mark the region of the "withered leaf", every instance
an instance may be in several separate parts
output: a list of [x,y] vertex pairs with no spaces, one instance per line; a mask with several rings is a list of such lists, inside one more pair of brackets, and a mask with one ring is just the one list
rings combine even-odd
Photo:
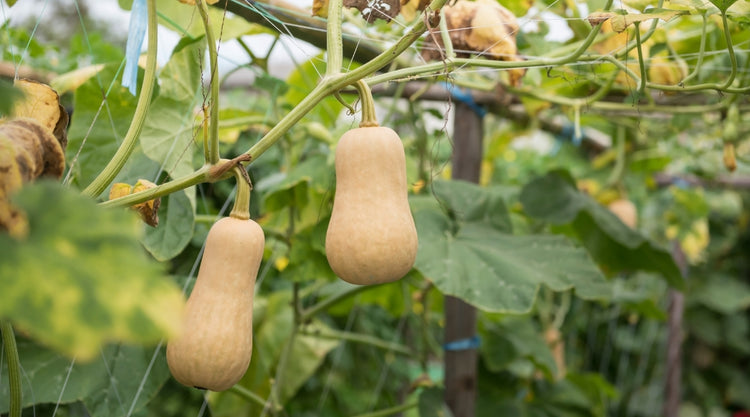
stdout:
[[28,118],[17,118],[1,122],[0,127],[0,230],[5,230],[15,237],[24,237],[29,229],[24,214],[10,204],[10,196],[25,184],[43,176],[61,178],[65,166],[63,150],[51,131],[34,119]]
[[[485,58],[506,61],[524,61],[518,54],[516,38],[519,28],[516,17],[508,10],[494,0],[479,0],[475,1],[460,0],[444,8],[447,26],[449,31],[451,42],[458,57],[467,57],[473,54],[478,54]],[[444,47],[440,33],[437,28],[432,28],[422,50],[422,56],[427,60],[435,60],[442,59],[444,54]],[[525,72],[524,68],[516,68],[508,71],[509,81],[512,85],[518,85]]]
[[418,13],[426,9],[430,2],[430,0],[401,0],[401,8],[400,12],[403,17],[408,21],[412,21],[416,17]]
[[13,109],[12,116],[20,118],[26,117],[35,119],[42,125],[53,132],[60,118],[60,104],[58,94],[48,85],[31,80],[25,79],[18,79],[13,84],[24,93],[24,98],[16,103]]
[[[133,205],[131,208],[136,211],[144,222],[150,226],[157,227],[159,223],[158,212],[161,202],[161,197]],[[140,179],[132,186],[126,183],[114,183],[110,189],[109,200],[111,200],[156,187],[156,185],[152,182],[144,179]]]
[[609,12],[592,12],[587,18],[587,20],[592,27],[604,22],[616,15],[615,13]]
[[313,16],[317,16],[327,18],[328,14],[329,0],[313,0],[312,11]]
[[373,23],[377,18],[389,22],[390,20],[398,15],[401,9],[401,0],[343,0],[343,5],[346,7],[355,8],[359,10],[363,18],[369,23]]

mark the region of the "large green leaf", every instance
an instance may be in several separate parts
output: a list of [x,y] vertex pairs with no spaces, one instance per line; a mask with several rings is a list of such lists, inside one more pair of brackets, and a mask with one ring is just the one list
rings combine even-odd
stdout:
[[566,171],[558,170],[549,173],[532,181],[523,188],[520,198],[526,213],[531,216],[556,225],[569,225],[593,257],[607,270],[613,272],[642,270],[661,273],[670,285],[680,289],[684,287],[684,282],[680,271],[669,252],[625,225],[610,211],[577,189],[573,180]]
[[180,254],[190,241],[193,235],[193,231],[195,214],[189,198],[184,190],[180,190],[162,199],[162,204],[159,210],[159,217],[160,221],[157,227],[146,227],[146,235],[143,241],[145,247],[157,260],[164,261],[171,259]]
[[10,319],[24,332],[41,342],[80,360],[89,359],[96,355],[104,342],[118,340],[142,343],[154,343],[164,337],[176,333],[179,327],[183,298],[182,293],[172,281],[165,278],[160,267],[146,256],[138,240],[141,226],[134,214],[123,210],[107,210],[99,208],[93,201],[55,183],[41,182],[21,190],[15,199],[16,203],[28,216],[30,232],[24,240],[14,240],[6,234],[0,234],[0,253],[4,254],[0,267],[0,286],[3,290],[3,301],[0,305],[0,315]]
[[150,107],[140,138],[141,147],[147,156],[162,165],[162,169],[174,179],[188,174],[193,171],[193,155],[197,146],[193,138],[195,120],[193,110],[197,103],[201,77],[201,66],[204,41],[200,39],[183,38],[174,49],[172,56],[161,72],[160,77],[160,93]]
[[[64,356],[21,338],[18,342],[20,360],[24,373],[22,383],[24,407],[43,403],[64,404],[82,400],[91,415],[98,416],[125,416],[142,408],[159,390],[169,374],[163,354],[155,354],[154,348],[146,348],[134,346],[113,345],[102,348],[99,357],[91,362],[83,363]],[[9,409],[9,389],[7,367],[5,361],[0,374],[0,413],[7,413]]]
[[431,205],[423,199],[414,199],[412,203],[419,236],[419,248],[415,267],[444,293],[458,297],[482,310],[492,312],[522,313],[530,310],[540,285],[545,285],[558,292],[574,288],[578,295],[587,298],[605,299],[611,295],[611,288],[586,252],[562,236],[515,236],[505,233],[510,224],[503,200],[493,197],[499,192],[461,181],[436,182],[432,191],[440,203]]
[[[117,65],[107,65],[96,77],[92,77],[75,90],[74,99],[74,109],[68,134],[69,141],[66,150],[66,160],[72,173],[73,182],[82,188],[88,185],[110,160],[124,137],[130,125],[135,108],[136,100],[115,78]],[[102,98],[103,91],[106,91],[106,100]]]

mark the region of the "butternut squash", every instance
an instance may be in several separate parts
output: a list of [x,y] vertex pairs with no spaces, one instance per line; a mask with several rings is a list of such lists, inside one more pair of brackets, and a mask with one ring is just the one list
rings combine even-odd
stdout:
[[336,188],[331,218],[327,231],[325,246],[329,264],[338,277],[350,283],[361,285],[385,283],[401,279],[412,267],[416,257],[418,242],[416,229],[408,202],[405,160],[403,145],[398,135],[391,128],[375,126],[352,129],[344,134],[338,143],[335,153]]
[[225,217],[216,222],[209,231],[196,283],[186,305],[183,333],[167,344],[167,360],[172,375],[181,383],[188,386],[215,391],[228,389],[240,380],[247,370],[252,355],[252,318],[255,281],[264,250],[264,235],[260,226],[252,220],[232,217]]

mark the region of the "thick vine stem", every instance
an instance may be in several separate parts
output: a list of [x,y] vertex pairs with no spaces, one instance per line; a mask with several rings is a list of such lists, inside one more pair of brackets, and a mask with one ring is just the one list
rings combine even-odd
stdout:
[[193,173],[177,179],[164,183],[152,188],[115,199],[100,203],[100,207],[125,207],[140,203],[170,194],[188,187],[205,182],[210,182],[212,177],[210,173],[212,166],[206,165]]
[[343,49],[342,26],[342,20],[343,0],[328,0],[327,33],[327,46],[326,50],[327,58],[326,76],[334,76],[341,73],[343,65]]
[[239,164],[234,166],[233,170],[234,172],[237,184],[237,190],[232,211],[230,213],[230,217],[242,220],[249,220],[250,218],[249,205],[252,186],[249,176],[243,167]]
[[149,109],[156,77],[156,64],[158,41],[157,33],[158,29],[158,19],[156,7],[156,0],[147,0],[148,24],[148,49],[145,73],[140,94],[132,121],[123,141],[112,158],[99,175],[83,190],[83,194],[92,197],[98,197],[111,183],[128,160],[134,149],[143,127],[145,119]]
[[204,0],[198,0],[196,4],[201,15],[205,30],[211,71],[210,80],[210,90],[211,94],[209,132],[208,159],[207,163],[214,164],[220,160],[218,133],[219,125],[218,121],[219,117],[219,90],[218,59],[217,48],[208,13],[208,7]]
[[17,345],[12,325],[9,321],[4,321],[0,324],[1,328],[3,344],[7,363],[10,393],[9,410],[8,417],[21,417],[22,407],[22,391],[21,382],[20,363]]
[[[256,159],[273,145],[287,131],[322,100],[326,97],[361,79],[370,75],[394,61],[399,55],[410,47],[427,29],[425,19],[420,19],[409,31],[390,47],[370,61],[347,73],[324,77],[318,85],[306,96],[259,141],[250,148],[246,153]],[[439,10],[448,0],[433,0],[426,10]]]
[[375,127],[379,126],[376,115],[374,102],[371,90],[368,84],[363,80],[358,80],[354,85],[360,97],[362,112],[362,118],[359,127]]

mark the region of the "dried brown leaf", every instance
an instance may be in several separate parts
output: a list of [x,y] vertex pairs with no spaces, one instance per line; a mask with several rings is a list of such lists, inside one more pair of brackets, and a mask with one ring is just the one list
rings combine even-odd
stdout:
[[398,15],[401,9],[401,4],[400,0],[343,0],[343,6],[351,8],[355,8],[359,10],[363,18],[369,23],[373,23],[377,18],[389,22],[390,20]]
[[58,94],[48,85],[31,80],[21,79],[15,81],[14,85],[24,93],[24,98],[16,103],[14,105],[12,116],[19,118],[24,118],[24,117],[36,119],[39,123],[53,132],[60,118],[60,104]]
[[5,230],[14,237],[22,237],[26,235],[28,227],[24,214],[10,204],[10,196],[28,182],[32,181],[41,176],[60,178],[65,167],[63,150],[51,131],[34,119],[28,118],[16,118],[0,124],[0,229]]
[[[145,223],[153,227],[158,226],[159,221],[158,212],[161,202],[161,197],[133,205],[131,208],[136,211]],[[156,187],[156,185],[152,182],[144,179],[140,179],[132,186],[126,183],[114,183],[110,189],[109,200],[111,200]]]
[[313,16],[317,16],[327,18],[328,14],[329,0],[313,0],[312,8],[312,12]]
[[[453,47],[458,57],[467,57],[473,54],[478,54],[489,59],[508,61],[524,61],[518,54],[516,38],[519,28],[516,17],[508,10],[494,0],[479,0],[475,1],[459,0],[455,4],[444,7],[446,22]],[[423,57],[427,60],[442,59],[444,46],[438,29],[433,28],[421,52]],[[510,84],[517,85],[526,71],[522,68],[516,68],[508,71]]]

